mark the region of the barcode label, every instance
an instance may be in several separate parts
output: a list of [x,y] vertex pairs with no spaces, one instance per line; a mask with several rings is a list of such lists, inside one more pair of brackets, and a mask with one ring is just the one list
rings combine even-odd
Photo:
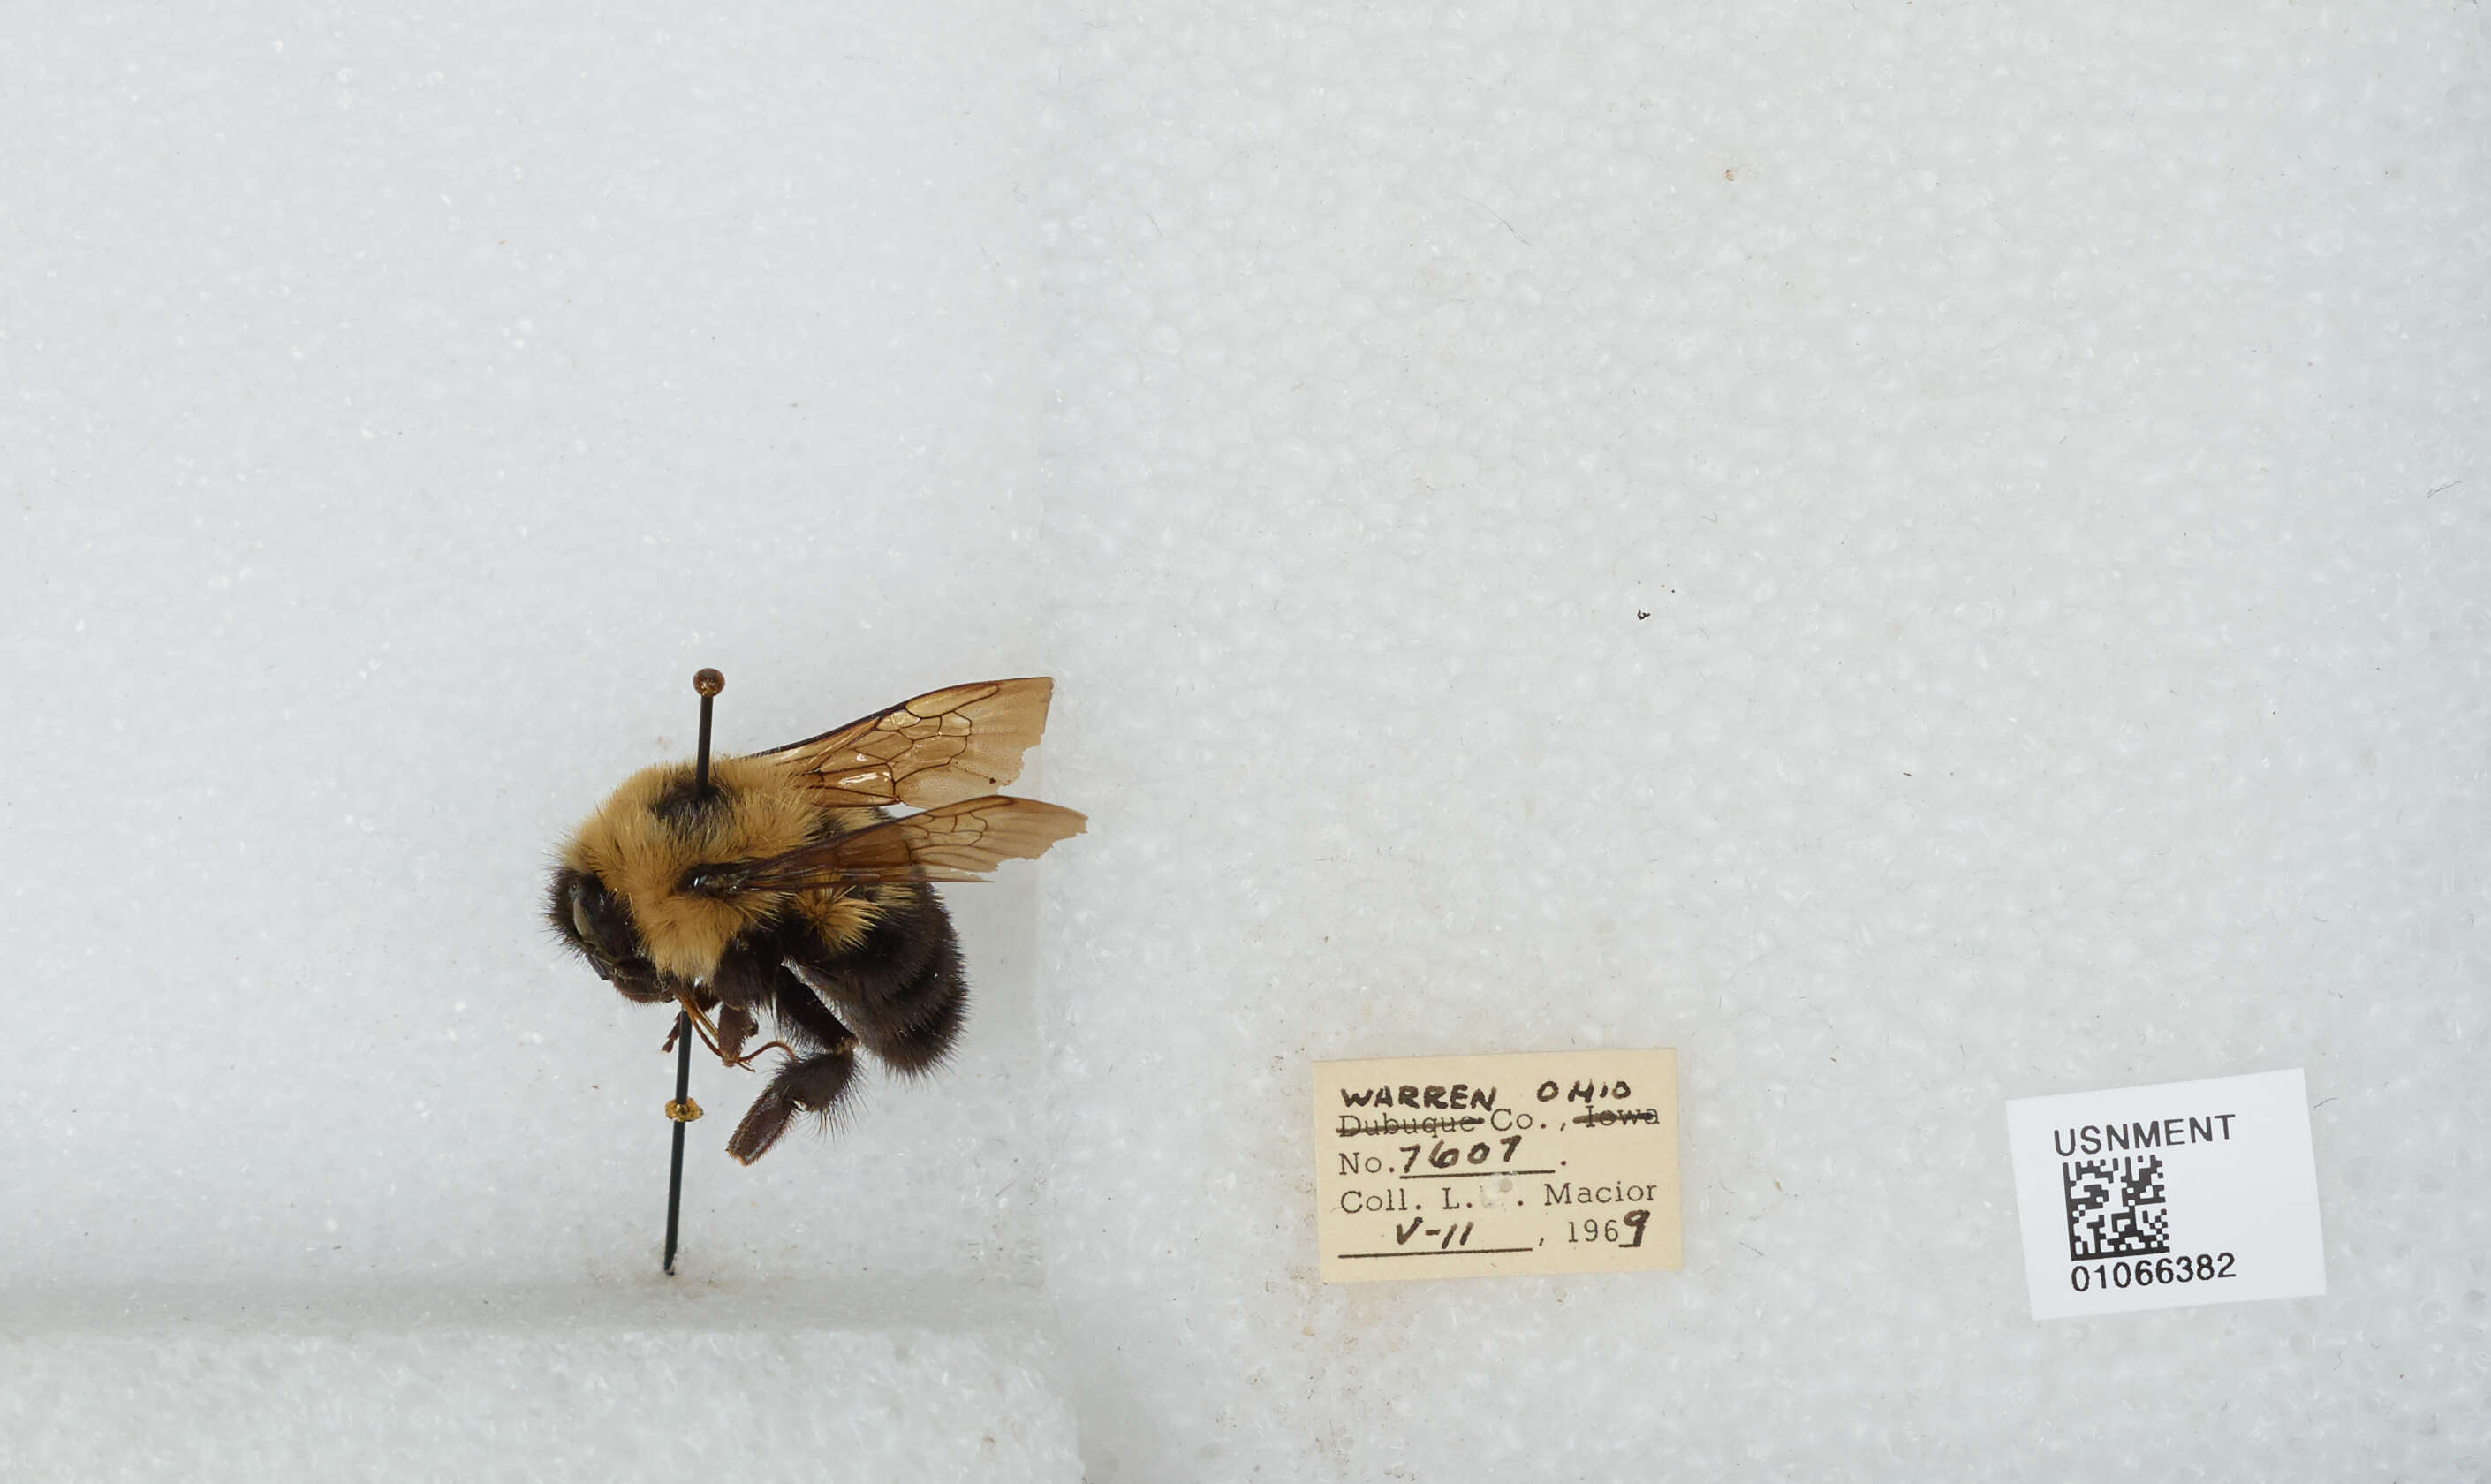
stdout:
[[2007,1106],[2031,1300],[2036,1319],[2324,1294],[2325,1280],[2304,1080],[2298,1070],[2017,1100]]
[[2065,1162],[2062,1167],[2070,1260],[2080,1262],[2111,1258],[2152,1256],[2170,1252],[2169,1220],[2160,1156],[2130,1156]]

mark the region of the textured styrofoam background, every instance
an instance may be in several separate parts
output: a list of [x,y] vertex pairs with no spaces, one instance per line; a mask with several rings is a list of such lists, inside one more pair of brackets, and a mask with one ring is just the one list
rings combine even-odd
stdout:
[[[22,1280],[464,1271],[557,1280],[640,1271],[653,1241],[651,1162],[663,1163],[666,1016],[622,1001],[548,948],[537,896],[554,844],[627,771],[692,746],[695,666],[725,670],[718,743],[744,750],[792,740],[951,679],[1044,667],[1031,448],[1040,363],[1014,111],[991,112],[1001,27],[762,18],[680,25],[656,7],[632,22],[560,9],[345,23],[276,13],[192,31],[65,12],[19,50],[6,172],[10,397],[0,436],[15,518],[8,730],[12,1007],[44,1030],[2,1054],[33,1115],[11,1181],[57,1193],[0,1213]],[[1018,1229],[1033,1146],[1013,1129],[1032,1061],[1028,875],[961,904],[984,957],[975,1041],[939,1096],[865,1094],[881,1135],[736,1180],[717,1155],[742,1101],[718,1079],[690,1221],[725,1270],[1035,1272]],[[875,1214],[912,1164],[935,1171],[896,1223]]]
[[0,1389],[0,1475],[15,1481],[383,1479],[686,1481],[1010,1479],[1073,1484],[1081,1477],[1074,1420],[1032,1316],[942,1314],[939,1302],[864,1313],[784,1288],[723,1297],[652,1277],[648,1283],[495,1293],[404,1288],[314,1305],[237,1296],[161,1295],[115,1310],[87,1303],[15,1315],[0,1349],[11,1383]]
[[[662,1033],[542,943],[529,897],[548,843],[621,771],[689,745],[689,670],[726,669],[725,744],[774,743],[935,683],[1044,667],[1063,688],[1030,790],[1089,810],[1094,832],[999,887],[954,890],[982,993],[966,1055],[932,1088],[874,1087],[840,1138],[734,1171],[698,1124],[686,1280],[807,1337],[735,1359],[772,1396],[871,1370],[894,1293],[968,1305],[958,1374],[1001,1378],[926,1415],[1022,1428],[1034,1477],[1066,1412],[1090,1479],[2283,1475],[2471,1479],[2491,1469],[2491,1261],[2483,1258],[2491,613],[2491,38],[2475,7],[1770,5],[983,7],[908,17],[503,5],[397,20],[269,6],[158,24],[62,10],[18,27],[0,102],[0,469],[17,519],[6,601],[6,1085],[0,1304],[24,1336],[1,1392],[56,1415],[47,1468],[132,1395],[235,1425],[124,1364],[122,1333],[192,1348],[216,1373],[326,1345],[345,1418],[393,1364],[511,1366],[576,1308],[629,1333],[709,1334],[649,1295]],[[1611,1044],[1682,1048],[1688,1267],[1682,1275],[1318,1288],[1300,1106],[1309,1058]],[[1999,1105],[2008,1096],[2283,1067],[2309,1069],[2332,1293],[2324,1298],[2037,1326],[2025,1317]],[[513,1299],[504,1327],[254,1328],[266,1305],[350,1306],[411,1282]],[[740,1459],[783,1473],[854,1417],[830,1401]],[[638,1384],[654,1361],[618,1350],[569,1363]]]

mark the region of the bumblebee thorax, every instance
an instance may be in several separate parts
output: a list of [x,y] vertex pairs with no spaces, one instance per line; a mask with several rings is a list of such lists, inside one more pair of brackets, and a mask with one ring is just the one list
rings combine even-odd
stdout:
[[660,972],[688,981],[712,975],[728,944],[740,933],[767,921],[787,905],[783,895],[756,891],[724,896],[686,891],[686,879],[697,867],[778,855],[805,843],[818,826],[820,813],[779,765],[764,757],[715,759],[707,795],[695,794],[690,765],[669,764],[646,769],[627,779],[582,826],[564,852],[565,864],[600,879],[628,905],[650,958]]

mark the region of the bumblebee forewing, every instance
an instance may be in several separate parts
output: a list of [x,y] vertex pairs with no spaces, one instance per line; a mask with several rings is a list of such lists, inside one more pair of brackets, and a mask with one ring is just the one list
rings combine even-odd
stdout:
[[780,760],[818,802],[832,804],[935,806],[987,794],[1019,776],[1022,753],[1041,739],[1051,696],[1052,679],[1036,677],[967,684],[930,692],[826,733],[758,755]]

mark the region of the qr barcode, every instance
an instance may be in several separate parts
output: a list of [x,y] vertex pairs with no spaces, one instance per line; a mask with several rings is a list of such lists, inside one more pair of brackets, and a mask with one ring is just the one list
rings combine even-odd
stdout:
[[2163,1254],[2171,1251],[2162,1158],[2158,1155],[2125,1155],[2063,1162],[2063,1184],[2071,1260],[2076,1262]]

